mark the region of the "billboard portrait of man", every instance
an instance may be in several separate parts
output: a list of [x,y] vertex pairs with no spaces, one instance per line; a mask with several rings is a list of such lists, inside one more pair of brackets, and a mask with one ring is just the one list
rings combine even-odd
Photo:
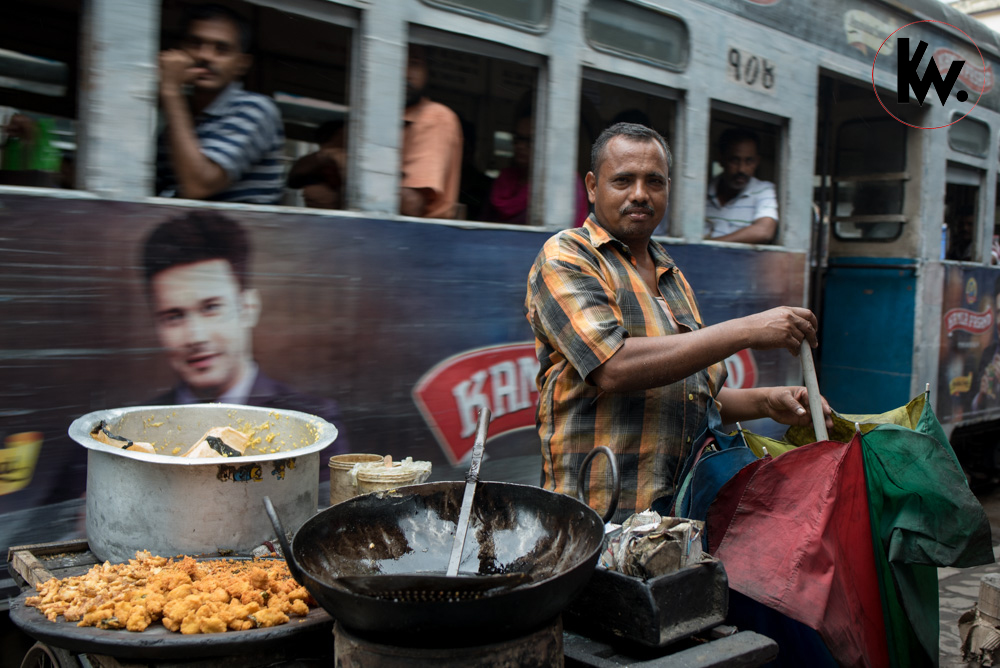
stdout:
[[[153,405],[216,402],[301,411],[320,417],[336,425],[340,434],[333,445],[321,454],[326,456],[349,451],[338,406],[333,400],[304,394],[266,374],[255,361],[253,351],[253,332],[261,318],[262,305],[258,291],[250,285],[250,242],[246,230],[233,220],[216,211],[189,211],[168,219],[153,229],[144,244],[142,258],[146,290],[159,342],[178,381],[171,390],[145,403]],[[321,465],[321,471],[328,474],[327,467]]]

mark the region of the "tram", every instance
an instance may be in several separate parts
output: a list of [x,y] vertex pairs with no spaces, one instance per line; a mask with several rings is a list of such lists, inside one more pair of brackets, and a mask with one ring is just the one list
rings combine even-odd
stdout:
[[[19,112],[34,119],[46,137],[47,153],[29,164],[8,137],[0,150],[0,353],[4,362],[0,382],[0,547],[72,536],[86,481],[86,454],[65,435],[71,420],[93,410],[147,403],[177,382],[154,333],[139,252],[153,226],[190,209],[219,211],[247,228],[252,244],[251,283],[259,293],[262,312],[253,332],[253,359],[267,374],[304,392],[338,401],[350,450],[433,462],[433,480],[463,476],[480,405],[494,415],[484,478],[538,484],[540,457],[534,423],[536,359],[523,307],[527,271],[546,237],[572,224],[574,191],[589,167],[589,145],[617,118],[643,119],[669,139],[675,157],[670,208],[658,235],[693,285],[709,324],[784,304],[810,306],[823,325],[817,358],[821,390],[840,413],[874,413],[897,407],[929,386],[936,409],[971,476],[991,477],[1000,409],[1000,356],[995,363],[1000,275],[993,253],[1000,201],[1000,94],[993,82],[1000,46],[996,33],[938,2],[751,0],[225,0],[252,26],[254,59],[243,85],[273,98],[283,117],[287,163],[314,149],[315,129],[327,121],[344,121],[348,157],[343,209],[306,209],[299,191],[287,190],[281,205],[231,204],[155,197],[157,52],[177,44],[185,1],[37,0],[9,6],[0,25],[0,120]],[[420,219],[398,215],[399,161],[407,48],[424,45],[430,72],[427,95],[457,113],[464,131],[462,204],[455,219]],[[703,239],[707,182],[721,170],[714,144],[724,129],[749,126],[761,137],[759,177],[776,183],[780,230],[771,245],[744,245]],[[895,30],[911,24],[939,68],[960,57],[968,64],[948,99],[884,108],[897,97],[897,57],[883,47]],[[487,184],[512,158],[515,121],[527,108],[533,123],[531,198],[525,226],[487,222],[477,211]],[[741,387],[802,382],[798,361],[783,352],[744,352],[728,360],[730,384]]]

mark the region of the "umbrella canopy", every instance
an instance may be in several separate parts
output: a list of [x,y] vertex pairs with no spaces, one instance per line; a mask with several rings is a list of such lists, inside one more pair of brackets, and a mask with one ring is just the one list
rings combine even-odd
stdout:
[[815,442],[811,428],[790,428],[783,442],[743,432],[748,447],[758,454],[771,454],[743,468],[722,487],[706,516],[709,551],[724,562],[731,588],[818,631],[839,664],[854,666],[935,666],[938,659],[938,610],[936,566],[973,566],[993,562],[989,523],[981,506],[973,495],[924,393],[903,407],[875,416],[835,416],[829,441]]

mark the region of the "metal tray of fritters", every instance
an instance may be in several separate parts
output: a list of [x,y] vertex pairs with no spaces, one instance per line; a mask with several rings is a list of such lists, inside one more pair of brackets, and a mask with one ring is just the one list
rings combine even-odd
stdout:
[[[82,627],[61,618],[54,622],[50,621],[37,609],[26,605],[27,597],[39,595],[34,589],[28,589],[11,601],[9,613],[11,619],[22,631],[39,641],[77,653],[92,653],[127,659],[158,659],[167,660],[254,654],[271,649],[280,649],[286,642],[302,652],[312,647],[332,649],[332,633],[333,619],[321,608],[311,608],[306,617],[292,617],[288,623],[272,627],[210,634],[184,634],[171,631],[158,622],[139,632]],[[83,575],[90,567],[79,567],[60,572],[59,577]]]

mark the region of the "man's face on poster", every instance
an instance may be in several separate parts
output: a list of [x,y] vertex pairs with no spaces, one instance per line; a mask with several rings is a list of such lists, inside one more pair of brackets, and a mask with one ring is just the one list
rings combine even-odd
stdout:
[[216,399],[234,385],[248,369],[252,358],[252,330],[259,316],[259,301],[255,290],[243,290],[229,262],[223,259],[213,259],[173,267],[158,273],[151,280],[150,291],[157,332],[161,345],[166,349],[171,367],[196,395],[206,399]]

